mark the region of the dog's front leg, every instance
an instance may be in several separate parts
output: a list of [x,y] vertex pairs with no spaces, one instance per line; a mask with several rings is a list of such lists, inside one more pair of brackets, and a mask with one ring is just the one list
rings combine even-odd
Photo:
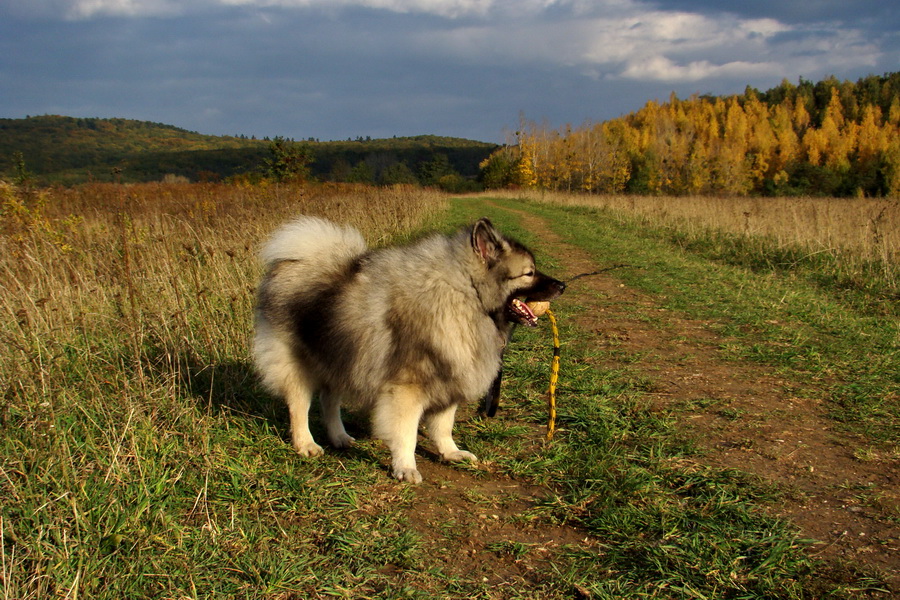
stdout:
[[397,480],[418,483],[422,481],[422,477],[416,467],[415,454],[419,423],[423,412],[421,390],[415,386],[393,386],[379,399],[373,411],[372,421],[374,435],[385,441],[391,453],[392,465],[392,474]]
[[426,425],[429,436],[434,443],[439,454],[443,460],[453,462],[469,461],[477,462],[477,458],[474,454],[459,449],[452,437],[452,431],[455,421],[455,416],[458,405],[454,404],[444,410],[426,415]]

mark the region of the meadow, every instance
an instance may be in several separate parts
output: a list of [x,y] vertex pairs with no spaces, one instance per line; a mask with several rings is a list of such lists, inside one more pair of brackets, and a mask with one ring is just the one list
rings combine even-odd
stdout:
[[121,565],[99,567],[90,562],[112,546],[151,544],[164,556],[171,541],[168,523],[174,511],[198,517],[202,502],[184,495],[184,483],[207,470],[208,461],[224,459],[216,439],[242,420],[212,426],[226,405],[230,414],[267,414],[278,409],[262,403],[247,362],[255,285],[261,273],[255,257],[258,244],[278,224],[299,213],[334,217],[357,225],[374,244],[386,243],[434,219],[446,200],[438,194],[411,188],[298,187],[153,184],[122,186],[100,184],[68,189],[22,190],[3,185],[1,338],[0,373],[4,395],[2,410],[4,595],[11,598],[93,595],[111,584],[98,582],[120,574]]
[[[701,250],[698,234],[612,212],[513,199],[455,198],[413,187],[178,184],[94,185],[41,190],[2,185],[0,232],[0,383],[4,395],[0,413],[0,598],[29,598],[748,598],[887,597],[890,585],[874,569],[823,567],[793,524],[766,510],[784,492],[743,472],[702,465],[693,442],[677,428],[676,409],[661,412],[647,401],[648,379],[623,369],[595,366],[602,353],[578,324],[596,310],[589,300],[559,305],[565,353],[558,438],[544,443],[548,343],[545,330],[522,331],[510,352],[501,419],[483,419],[469,410],[458,425],[461,442],[484,462],[458,470],[423,459],[427,481],[417,488],[389,480],[385,448],[366,436],[364,420],[350,424],[360,443],[352,450],[303,461],[289,449],[286,410],[259,387],[248,360],[258,245],[275,226],[298,213],[316,214],[358,226],[373,246],[398,242],[427,229],[449,230],[484,214],[535,247],[550,272],[564,268],[549,243],[523,223],[521,213],[537,214],[579,244],[583,242],[599,264],[646,251],[643,274],[623,276],[624,285],[643,286],[682,285],[730,307],[728,294],[694,285],[702,266],[726,264],[715,247],[741,247],[718,236]],[[832,413],[866,437],[879,461],[897,460],[897,381],[889,374],[896,361],[895,240],[884,227],[885,249],[866,246],[852,268],[829,283],[800,278],[791,285],[836,291],[846,315],[830,325],[832,337],[847,334],[845,345],[824,353],[814,332],[822,323],[804,320],[790,359],[775,332],[755,327],[751,337],[733,339],[728,351],[763,363],[804,359],[802,386],[817,386],[816,374],[827,372]],[[748,285],[779,292],[773,276],[758,261],[747,271],[733,256],[728,264],[747,272]],[[865,355],[853,340],[873,339],[879,360],[864,370]],[[866,374],[856,397],[842,384],[848,368]],[[846,264],[841,251],[828,254],[836,264]],[[766,320],[743,308],[755,326]],[[723,266],[705,280],[711,287]],[[770,256],[784,256],[782,243]]]
[[772,258],[784,254],[785,266],[789,267],[804,260],[829,259],[840,265],[845,278],[873,283],[873,278],[896,288],[900,283],[897,266],[900,262],[900,200],[893,198],[838,198],[723,196],[706,195],[684,196],[591,195],[539,191],[505,192],[506,197],[521,197],[537,202],[565,206],[586,206],[634,216],[646,223],[673,231],[684,240],[709,238],[722,233],[754,241],[760,246],[759,254],[769,256],[769,266],[774,266]]

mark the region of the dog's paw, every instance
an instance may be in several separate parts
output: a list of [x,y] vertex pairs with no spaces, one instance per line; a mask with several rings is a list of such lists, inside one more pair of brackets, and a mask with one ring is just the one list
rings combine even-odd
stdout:
[[331,445],[337,449],[344,449],[349,448],[353,445],[356,440],[351,436],[345,433],[344,434],[335,436],[330,438]]
[[442,459],[449,462],[464,462],[462,461],[478,462],[477,457],[473,454],[466,451],[458,450],[448,454],[442,455]]
[[422,476],[416,468],[394,468],[392,474],[397,480],[417,484],[422,482]]
[[324,455],[324,449],[313,441],[311,441],[298,444],[294,444],[294,449],[300,456],[307,457],[314,457]]

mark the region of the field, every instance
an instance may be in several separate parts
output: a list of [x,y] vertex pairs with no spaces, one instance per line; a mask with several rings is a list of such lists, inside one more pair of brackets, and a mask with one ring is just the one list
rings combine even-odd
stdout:
[[[889,598],[900,594],[900,423],[898,333],[895,206],[887,203],[859,244],[778,238],[763,228],[762,214],[787,221],[771,204],[737,220],[737,230],[696,226],[703,216],[634,210],[634,205],[586,207],[570,198],[448,197],[415,188],[151,185],[97,185],[41,191],[2,187],[0,373],[4,397],[0,412],[0,575],[3,598]],[[516,333],[497,419],[482,418],[470,406],[460,414],[457,439],[483,461],[462,469],[438,463],[425,445],[418,458],[425,483],[411,487],[389,479],[387,449],[367,436],[364,419],[350,420],[356,448],[303,460],[289,449],[286,410],[258,387],[248,359],[257,245],[276,224],[302,211],[358,225],[372,245],[400,242],[425,229],[450,230],[483,214],[536,249],[546,270],[563,278],[614,266],[602,275],[580,278],[554,306],[563,342],[557,437],[544,440],[550,337],[547,325]]]

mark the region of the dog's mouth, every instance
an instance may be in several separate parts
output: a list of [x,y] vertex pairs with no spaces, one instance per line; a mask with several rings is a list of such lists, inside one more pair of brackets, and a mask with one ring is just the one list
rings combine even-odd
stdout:
[[533,328],[537,325],[539,317],[549,309],[549,301],[559,297],[566,288],[566,283],[542,275],[541,280],[530,289],[519,292],[520,297],[513,297],[507,302],[506,309],[507,316],[510,321]]
[[517,298],[513,298],[507,305],[507,309],[510,316],[513,320],[520,324],[532,327],[536,326],[538,322],[538,317],[525,302]]

